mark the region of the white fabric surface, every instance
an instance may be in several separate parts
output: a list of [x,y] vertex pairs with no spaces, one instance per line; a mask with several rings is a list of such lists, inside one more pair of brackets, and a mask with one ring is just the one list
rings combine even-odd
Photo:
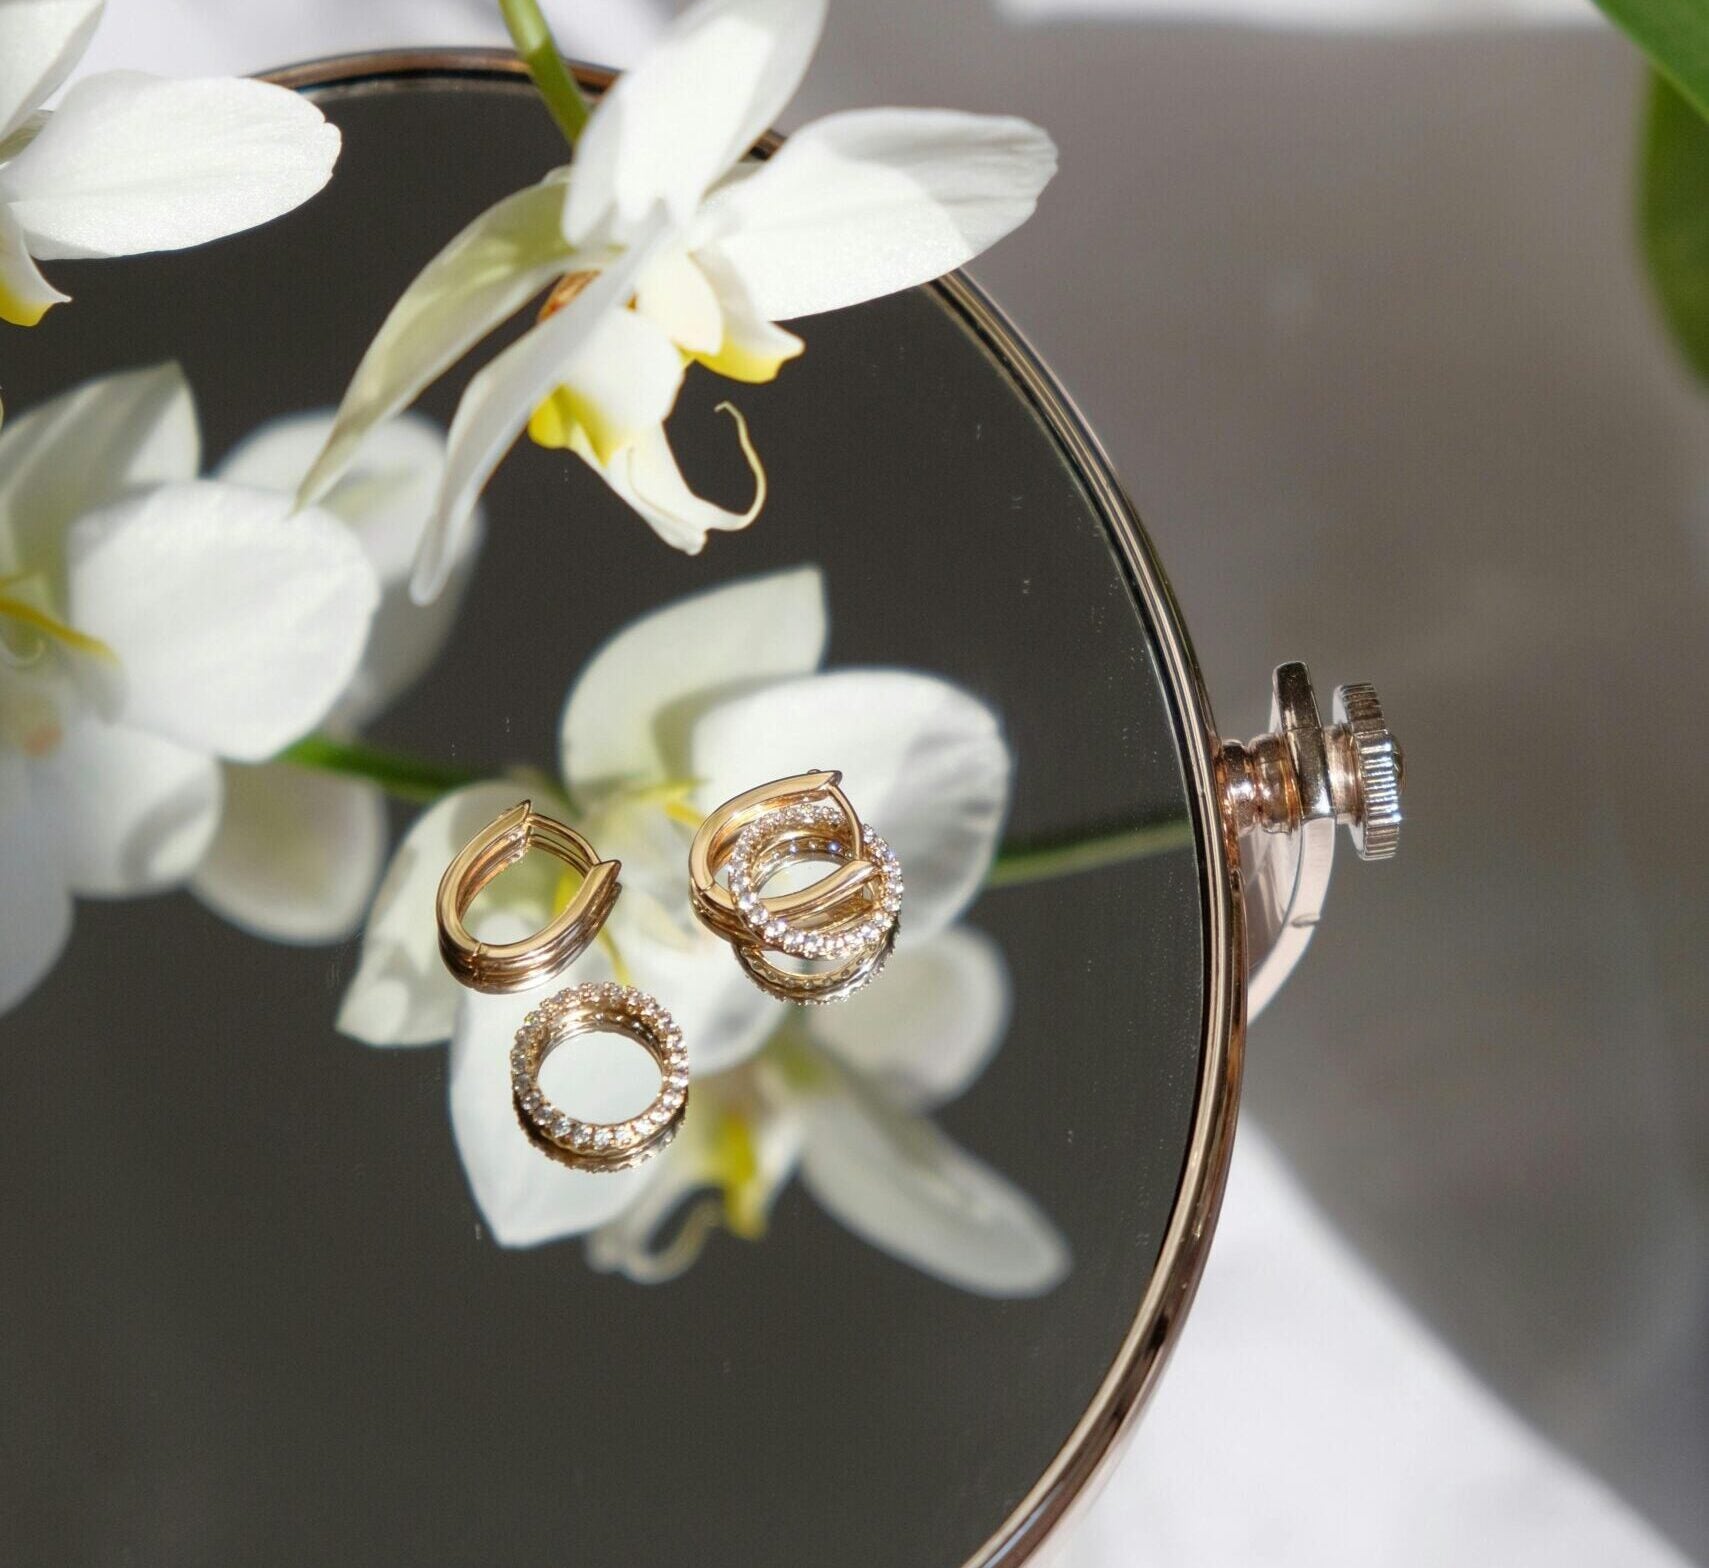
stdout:
[[[1355,1568],[1490,1563],[1506,1568],[1660,1568],[1685,1561],[1615,1496],[1497,1401],[1326,1225],[1248,1116],[1211,1264],[1182,1345],[1132,1445],[1099,1497],[1051,1557],[1079,1568],[1155,1563],[1174,1568]],[[503,42],[494,8],[477,0],[304,0],[240,7],[204,0],[116,0],[84,61],[84,71],[124,66],[180,74],[261,69],[321,55],[380,46]],[[1011,20],[1198,18],[1359,29],[1503,22],[1529,15],[1579,21],[1593,16],[1582,0],[1105,0],[995,0],[984,16],[994,33]],[[565,50],[618,65],[632,59],[669,9],[662,0],[547,0]],[[872,68],[839,88],[818,77],[815,103],[880,101],[897,94],[862,24],[847,21],[839,62]],[[976,42],[947,21],[934,53],[963,81]],[[907,38],[891,36],[882,49],[932,53],[930,8],[920,9]],[[1064,273],[1048,287],[1071,288]]]
[[1335,1568],[1438,1568],[1482,1563],[1509,1568],[1681,1568],[1687,1561],[1601,1484],[1548,1445],[1484,1388],[1337,1235],[1306,1197],[1261,1129],[1247,1121],[1238,1134],[1224,1212],[1182,1341],[1109,1484],[1069,1532],[1056,1568]]

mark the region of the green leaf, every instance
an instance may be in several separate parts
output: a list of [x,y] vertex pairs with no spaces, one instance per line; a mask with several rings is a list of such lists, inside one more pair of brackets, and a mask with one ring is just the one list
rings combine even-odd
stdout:
[[1651,279],[1668,326],[1695,373],[1709,383],[1709,124],[1667,79],[1657,74],[1652,83],[1643,151],[1640,221],[1643,248]]
[[1701,115],[1709,118],[1709,5],[1702,0],[1596,0],[1603,12],[1632,39],[1661,74],[1668,78]]

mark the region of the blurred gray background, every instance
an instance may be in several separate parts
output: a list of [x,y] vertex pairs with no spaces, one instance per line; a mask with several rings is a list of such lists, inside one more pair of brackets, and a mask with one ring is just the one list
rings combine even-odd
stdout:
[[[983,0],[842,0],[793,120],[856,103],[937,103],[1034,117],[1062,144],[1062,171],[1035,220],[976,269],[1073,392],[1110,448],[1173,575],[1226,733],[1260,729],[1275,661],[1306,658],[1323,690],[1350,678],[1375,681],[1407,746],[1410,823],[1398,864],[1364,869],[1345,857],[1310,960],[1251,1036],[1248,1108],[1332,1222],[1479,1378],[1697,1560],[1709,1560],[1709,1077],[1703,1048],[1709,863],[1694,813],[1706,767],[1704,680],[1709,644],[1709,402],[1677,364],[1649,307],[1633,244],[1633,181],[1642,72],[1627,45],[1598,26],[1294,32],[1121,17],[1022,23]],[[248,70],[345,47],[492,36],[491,12],[476,0],[334,10],[316,2],[251,16],[207,0],[161,0],[171,34],[109,18],[89,63]],[[667,6],[557,3],[565,47],[620,64]]]

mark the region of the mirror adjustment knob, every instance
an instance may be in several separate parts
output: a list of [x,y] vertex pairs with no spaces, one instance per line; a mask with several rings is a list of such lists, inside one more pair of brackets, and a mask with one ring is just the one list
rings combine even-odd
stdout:
[[1219,753],[1226,809],[1237,833],[1297,834],[1308,823],[1332,820],[1349,828],[1357,854],[1364,860],[1390,859],[1398,849],[1405,767],[1400,745],[1388,727],[1374,689],[1366,683],[1345,684],[1335,691],[1332,724],[1323,725],[1305,666],[1291,662],[1275,670],[1271,732],[1247,742],[1224,742]]
[[1389,859],[1397,852],[1402,819],[1401,798],[1404,779],[1404,757],[1398,742],[1388,727],[1376,694],[1369,684],[1358,683],[1339,686],[1334,695],[1333,724],[1328,734],[1337,820],[1348,824],[1357,854],[1365,861]]
[[1364,860],[1388,859],[1396,853],[1402,816],[1403,755],[1370,685],[1346,684],[1335,692],[1332,723],[1323,723],[1306,667],[1296,661],[1274,669],[1269,732],[1246,742],[1223,741],[1218,750],[1217,766],[1226,824],[1237,840],[1247,924],[1249,1021],[1261,1012],[1299,962],[1322,915],[1333,861],[1337,824],[1348,826],[1356,852]]

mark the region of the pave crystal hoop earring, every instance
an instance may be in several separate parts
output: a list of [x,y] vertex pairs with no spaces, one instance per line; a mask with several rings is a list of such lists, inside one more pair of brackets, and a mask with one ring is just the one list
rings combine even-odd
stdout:
[[[513,1098],[522,1126],[535,1145],[562,1163],[595,1172],[624,1169],[651,1157],[673,1139],[686,1110],[689,1074],[681,1031],[658,1001],[636,989],[607,982],[571,986],[548,998],[527,1014],[515,1037],[510,1059]],[[624,1121],[604,1123],[577,1118],[561,1110],[542,1091],[538,1075],[549,1053],[575,1036],[600,1032],[624,1034],[647,1050],[660,1070],[660,1088],[644,1111]]]
[[[438,888],[436,910],[441,954],[448,969],[464,985],[488,993],[514,992],[543,983],[580,955],[600,931],[620,891],[620,862],[602,860],[584,837],[562,823],[534,811],[527,800],[499,815],[469,841],[447,867]],[[583,881],[565,909],[534,935],[504,944],[491,944],[475,940],[464,921],[475,896],[532,848],[541,848],[583,875]]]
[[[738,962],[760,988],[782,1000],[803,1004],[828,1003],[851,995],[879,974],[894,945],[904,886],[899,862],[884,841],[860,819],[841,788],[839,771],[816,771],[774,781],[734,797],[713,811],[700,826],[690,850],[690,893],[695,914],[704,926],[730,943]],[[805,861],[831,862],[836,869],[798,891],[766,897],[764,888],[790,864]]]

